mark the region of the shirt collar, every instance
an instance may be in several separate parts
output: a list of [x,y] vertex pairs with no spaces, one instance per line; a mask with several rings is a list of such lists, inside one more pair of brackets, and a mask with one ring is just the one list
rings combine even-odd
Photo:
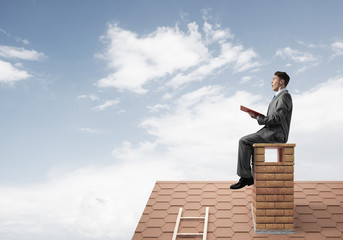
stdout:
[[288,88],[284,88],[280,90],[275,93],[275,97],[276,96],[282,92],[282,91],[286,91],[287,89]]

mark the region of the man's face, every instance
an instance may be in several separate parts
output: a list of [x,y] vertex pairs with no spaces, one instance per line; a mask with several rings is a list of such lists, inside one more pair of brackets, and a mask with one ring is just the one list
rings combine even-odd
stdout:
[[271,83],[273,91],[278,91],[284,86],[283,83],[284,85],[284,80],[281,80],[278,76],[274,75],[274,76]]

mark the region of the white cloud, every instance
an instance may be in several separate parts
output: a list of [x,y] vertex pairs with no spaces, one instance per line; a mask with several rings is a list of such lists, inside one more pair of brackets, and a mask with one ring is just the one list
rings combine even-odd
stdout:
[[101,131],[96,129],[88,128],[80,128],[79,130],[82,132],[92,134],[99,134],[103,132]]
[[332,51],[334,52],[334,55],[332,56],[339,56],[343,55],[343,42],[341,41],[337,41],[331,44]]
[[262,79],[256,80],[258,79],[251,80],[254,79],[250,76],[243,76],[240,81],[239,83],[241,84],[248,83],[250,83],[248,84],[254,87],[260,88],[264,87],[265,83],[266,82]]
[[276,55],[277,56],[279,56],[284,59],[290,59],[295,62],[302,63],[317,62],[318,60],[317,58],[310,53],[306,52],[298,51],[300,50],[293,49],[289,47],[288,47],[281,49],[277,50]]
[[10,84],[10,85],[15,83],[15,82],[29,78],[31,75],[25,71],[15,67],[11,63],[0,60],[0,83]]
[[[203,27],[203,31],[199,31],[198,25],[194,22],[188,24],[188,28],[186,32],[181,31],[178,26],[173,27],[160,27],[155,31],[150,34],[142,36],[130,31],[122,29],[116,24],[109,25],[106,35],[101,38],[107,43],[107,52],[99,56],[108,61],[110,69],[114,71],[106,77],[98,81],[97,85],[100,87],[115,87],[121,90],[127,90],[139,93],[146,93],[148,90],[144,87],[147,83],[158,79],[164,81],[168,78],[172,77],[168,85],[176,88],[186,83],[193,81],[199,81],[213,73],[230,66],[236,71],[240,72],[252,69],[261,65],[257,62],[252,60],[258,56],[252,49],[245,49],[240,45],[235,45],[227,41],[233,38],[228,29],[222,29],[220,25],[213,26],[205,21]],[[215,56],[215,51],[218,47],[219,53]]]
[[341,97],[343,94],[343,77],[338,77],[318,85],[308,91],[293,95],[294,108],[292,120],[291,133],[291,139],[289,140],[297,143],[296,152],[296,178],[307,180],[342,180],[341,170],[343,166],[341,157],[339,153],[341,148],[340,136],[343,132],[343,113],[341,109],[343,105],[343,100]]
[[84,94],[83,95],[79,95],[78,98],[79,99],[89,99],[93,101],[94,101],[101,99],[97,96],[93,94],[88,94],[90,95]]
[[171,74],[177,70],[185,70],[192,66],[196,65],[202,59],[207,56],[207,50],[200,40],[201,37],[197,30],[197,25],[193,23],[188,25],[188,33],[182,32],[177,26],[173,28],[167,27],[161,27],[151,34],[141,37],[134,33],[127,30],[121,29],[118,25],[114,24],[109,25],[107,34],[101,38],[109,43],[107,51],[102,57],[109,61],[109,66],[116,71],[105,78],[98,81],[98,86],[103,87],[115,87],[122,90],[129,90],[138,93],[145,93],[147,90],[142,87],[149,81]]
[[[26,79],[32,76],[29,73],[23,70],[19,69],[23,66],[19,61],[14,64],[6,61],[0,60],[0,83],[10,84],[11,85],[18,81]],[[23,48],[15,47],[0,45],[0,57],[8,59],[31,60],[36,60],[34,61],[42,60],[45,56],[45,55],[34,50],[27,50]],[[3,30],[1,31],[6,34],[8,34]]]
[[298,41],[297,42],[297,43],[308,48],[314,49],[319,48],[326,48],[326,45],[324,44],[315,44],[310,42]]
[[251,76],[243,76],[241,79],[240,83],[242,84],[245,83],[249,82],[252,78]]
[[[314,132],[320,133],[326,129],[336,131],[343,130],[343,112],[339,109],[343,105],[343,101],[341,97],[343,94],[343,77],[339,78],[331,79],[326,82],[322,83],[303,93],[294,95],[294,101],[297,103],[295,109],[295,120],[294,124],[295,132],[309,133]],[[308,121],[303,121],[303,119],[307,119],[309,117],[313,118]]]
[[255,68],[260,66],[260,62],[254,62],[252,59],[257,57],[257,54],[253,50],[249,49],[246,50],[240,45],[235,46],[230,43],[222,43],[221,46],[221,51],[219,56],[215,57],[211,57],[201,64],[196,68],[192,71],[188,73],[180,73],[175,76],[168,84],[176,88],[186,83],[203,80],[206,77],[218,71],[229,67],[233,67],[234,71],[240,72]]
[[178,168],[184,168],[187,173],[188,179],[214,179],[221,180],[229,178],[235,180],[237,155],[236,156],[237,145],[239,138],[250,131],[256,131],[258,128],[252,120],[239,110],[239,105],[242,104],[264,110],[259,106],[253,103],[261,97],[254,96],[246,92],[239,92],[233,96],[227,97],[223,96],[224,89],[219,86],[205,86],[195,91],[182,95],[174,104],[173,110],[168,114],[164,114],[158,117],[151,117],[144,120],[141,125],[146,129],[148,133],[156,138],[155,144],[166,151],[165,155]]
[[165,104],[154,104],[156,105],[151,105],[146,108],[150,111],[148,112],[160,112],[162,110],[168,110],[169,108],[169,106]]
[[230,32],[229,29],[221,29],[221,27],[220,25],[216,25],[215,27],[207,22],[205,22],[203,26],[203,31],[205,34],[206,43],[209,44],[216,42],[223,43],[228,39],[233,37]]
[[119,100],[115,99],[117,100],[110,100],[104,101],[106,102],[102,104],[92,108],[93,111],[102,111],[112,106],[114,106],[118,104],[119,104]]
[[29,40],[20,38],[21,37],[17,37],[13,36],[3,29],[0,28],[0,33],[2,33],[6,35],[8,37],[13,38],[16,40],[14,41],[21,42],[22,44],[26,44],[25,45],[30,43]]
[[[297,70],[297,74],[298,73],[302,72],[310,68],[318,65],[320,61],[320,59],[316,57],[312,54],[308,52],[305,52],[290,48],[291,47],[287,47],[282,49],[277,50],[275,56],[278,56],[284,59],[290,60],[294,62],[303,65]],[[290,63],[287,63],[286,66],[291,66]]]
[[300,41],[298,41],[298,44],[305,46],[309,48],[316,48],[316,45],[312,43],[308,42]]
[[181,178],[171,164],[157,159],[132,163],[128,162],[107,167],[87,167],[67,173],[56,176],[43,184],[27,185],[20,187],[0,187],[0,192],[3,197],[0,200],[0,235],[2,239],[41,240],[49,239],[53,240],[68,239],[72,240],[83,239],[121,240],[131,238],[152,188],[156,179],[164,179]]
[[14,47],[1,45],[0,48],[0,56],[6,58],[12,59],[31,60],[38,61],[44,59],[45,57],[44,53],[41,53],[34,50],[26,50],[25,48],[19,47]]

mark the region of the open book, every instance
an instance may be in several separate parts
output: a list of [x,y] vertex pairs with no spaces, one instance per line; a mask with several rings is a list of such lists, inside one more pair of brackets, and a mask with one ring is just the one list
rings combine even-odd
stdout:
[[264,114],[262,114],[253,110],[248,108],[241,105],[240,107],[240,111],[241,110],[245,112],[250,113],[248,112],[254,113],[261,116],[264,116]]

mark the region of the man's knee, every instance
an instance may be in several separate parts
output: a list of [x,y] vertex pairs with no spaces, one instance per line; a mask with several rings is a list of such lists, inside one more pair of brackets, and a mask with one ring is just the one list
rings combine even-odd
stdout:
[[241,138],[240,137],[239,144],[242,145],[242,144],[245,145],[251,145],[251,147],[253,143],[249,140],[249,135],[248,135],[246,136],[245,136]]

